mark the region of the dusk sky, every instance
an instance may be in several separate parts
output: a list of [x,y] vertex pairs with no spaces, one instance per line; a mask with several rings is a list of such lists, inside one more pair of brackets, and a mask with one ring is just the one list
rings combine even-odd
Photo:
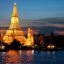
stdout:
[[0,18],[2,18],[6,19],[10,18],[12,11],[13,3],[16,2],[17,4],[18,9],[19,17],[23,19],[36,19],[40,18],[38,19],[43,18],[57,17],[64,17],[64,0],[1,0],[0,3]]
[[[1,0],[0,3],[0,26],[9,26],[12,12],[14,2],[15,3],[16,2],[18,10],[19,18],[20,22],[21,22],[22,26],[28,26],[26,25],[30,22],[32,25],[37,26],[45,26],[43,25],[48,26],[60,27],[64,28],[64,18],[63,20],[59,20],[58,22],[58,18],[56,22],[56,20],[54,21],[49,20],[51,21],[48,20],[47,22],[47,20],[43,21],[45,20],[39,21],[26,21],[28,20],[35,20],[36,18],[36,20],[40,19],[49,18],[64,17],[64,0]],[[23,20],[25,20],[25,21],[21,21]]]

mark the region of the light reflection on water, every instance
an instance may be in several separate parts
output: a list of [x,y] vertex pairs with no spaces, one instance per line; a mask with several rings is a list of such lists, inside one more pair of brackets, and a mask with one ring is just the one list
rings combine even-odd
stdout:
[[25,51],[19,51],[11,50],[7,52],[0,52],[0,64],[64,64],[64,51],[60,51],[54,52],[56,51],[51,52],[47,51],[36,51],[32,50],[31,52],[31,50]]

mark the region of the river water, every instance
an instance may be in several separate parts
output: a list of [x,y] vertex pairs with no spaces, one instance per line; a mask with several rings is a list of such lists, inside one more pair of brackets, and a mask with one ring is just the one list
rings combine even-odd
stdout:
[[11,50],[7,52],[0,52],[0,64],[64,64],[64,51],[55,51],[51,52],[47,51],[36,51],[32,50],[22,51],[19,51]]

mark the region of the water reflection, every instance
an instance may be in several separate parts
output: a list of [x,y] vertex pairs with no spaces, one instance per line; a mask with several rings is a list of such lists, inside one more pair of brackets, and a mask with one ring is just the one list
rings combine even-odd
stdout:
[[21,51],[21,55],[20,58],[21,56],[21,61],[22,63],[20,64],[32,64],[33,60],[33,55],[32,51],[28,50],[29,51]]
[[47,53],[48,54],[47,57],[48,57],[50,62],[53,60],[55,63],[56,61],[55,51],[50,52],[49,50]]
[[23,64],[27,63],[28,64],[32,62],[32,53],[33,55],[34,51],[28,51],[30,50],[26,51],[19,51],[11,50],[5,53],[3,52],[2,56],[4,56],[3,59],[3,64]]
[[22,51],[24,50],[20,51],[11,50],[7,52],[0,52],[0,64],[60,64],[64,63],[64,51],[52,51],[54,52],[46,51],[38,51],[30,50]]
[[6,54],[4,58],[3,64],[20,64],[21,63],[20,59],[19,55],[20,56],[18,51],[11,50],[7,52],[6,53]]

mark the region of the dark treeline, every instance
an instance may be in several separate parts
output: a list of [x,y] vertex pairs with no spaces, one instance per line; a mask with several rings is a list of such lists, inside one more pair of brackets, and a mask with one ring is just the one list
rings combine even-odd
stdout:
[[64,49],[64,35],[54,35],[54,33],[50,33],[52,34],[48,36],[46,36],[43,34],[35,35],[35,44],[39,46],[40,48],[42,45],[43,48],[47,48],[47,46],[51,44],[55,46],[56,49]]

